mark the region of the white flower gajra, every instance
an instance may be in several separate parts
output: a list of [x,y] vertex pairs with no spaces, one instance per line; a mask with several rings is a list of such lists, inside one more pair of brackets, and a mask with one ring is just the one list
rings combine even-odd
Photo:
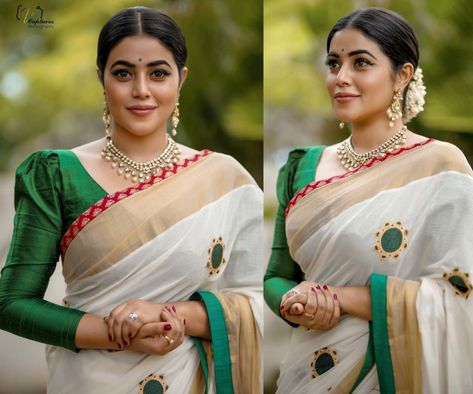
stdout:
[[423,82],[423,75],[422,70],[419,66],[415,72],[413,76],[412,80],[409,85],[408,90],[406,95],[405,110],[403,114],[403,120],[404,124],[408,123],[411,120],[419,113],[423,111],[424,109],[426,90],[425,86]]

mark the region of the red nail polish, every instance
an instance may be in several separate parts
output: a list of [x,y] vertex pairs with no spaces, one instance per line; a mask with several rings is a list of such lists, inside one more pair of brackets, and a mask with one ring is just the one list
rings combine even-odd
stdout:
[[186,324],[186,319],[184,319],[183,322],[183,324]]
[[175,313],[176,311],[176,309],[174,305],[173,304],[172,308]]
[[315,292],[315,288],[313,287],[311,287],[311,291]]
[[320,286],[318,285],[317,284],[316,289],[321,290]]
[[337,300],[337,294],[333,294],[334,301],[335,300]]
[[324,290],[328,290],[328,288],[326,284],[324,284],[323,287]]
[[283,310],[284,308],[284,306],[282,304],[280,307],[280,310]]
[[172,328],[171,324],[165,324],[164,327],[165,330],[168,331],[172,329]]

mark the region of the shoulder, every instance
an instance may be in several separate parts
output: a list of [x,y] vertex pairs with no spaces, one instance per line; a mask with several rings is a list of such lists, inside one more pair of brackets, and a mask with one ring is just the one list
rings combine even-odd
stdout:
[[455,145],[445,141],[433,140],[430,144],[430,156],[431,160],[435,161],[436,167],[440,170],[452,170],[464,172],[471,173],[471,167],[463,152]]
[[42,199],[46,201],[50,201],[52,195],[59,195],[61,188],[61,177],[59,165],[59,157],[57,151],[51,150],[40,150],[33,153],[29,156],[17,167],[15,177],[15,204],[17,204],[20,198],[26,197],[28,199]]
[[30,154],[21,164],[17,167],[16,172],[17,175],[26,174],[31,172],[35,170],[54,170],[58,168],[59,162],[58,152],[54,150],[46,149],[44,150],[39,150]]
[[279,173],[279,177],[281,181],[287,180],[291,173],[294,173],[297,169],[300,163],[304,161],[304,159],[309,159],[315,156],[320,156],[321,154],[327,147],[323,145],[314,146],[298,147],[293,149],[288,153],[288,157],[286,163],[280,168]]
[[222,153],[216,152],[211,152],[207,159],[211,160],[215,164],[219,171],[222,176],[228,177],[232,177],[237,178],[246,183],[250,183],[256,185],[256,182],[251,175],[242,164],[230,155]]
[[319,154],[327,147],[323,145],[318,145],[314,146],[298,147],[293,149],[289,152],[288,157],[287,163],[289,164],[300,161],[303,158],[308,156],[309,155]]

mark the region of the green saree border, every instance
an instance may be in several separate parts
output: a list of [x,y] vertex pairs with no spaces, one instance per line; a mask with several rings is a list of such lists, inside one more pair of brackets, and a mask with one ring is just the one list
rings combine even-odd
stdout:
[[[210,328],[212,343],[216,389],[218,394],[233,394],[232,366],[231,364],[230,349],[228,339],[228,334],[225,321],[224,311],[217,297],[211,291],[198,291],[191,296],[191,300],[203,302],[207,311]],[[199,350],[199,356],[201,357],[202,367],[204,371],[204,365],[202,357],[203,354]],[[207,375],[206,383],[208,379],[208,373]],[[204,364],[207,364],[206,359]]]
[[371,294],[372,316],[372,329],[374,350],[377,368],[377,373],[381,392],[384,394],[395,393],[395,387],[394,374],[390,349],[387,319],[387,290],[388,276],[373,273],[371,276]]
[[369,322],[369,339],[366,352],[364,361],[362,367],[358,376],[356,379],[354,384],[350,391],[350,394],[353,393],[360,383],[364,380],[375,364],[375,355],[373,341],[373,337],[372,322]]

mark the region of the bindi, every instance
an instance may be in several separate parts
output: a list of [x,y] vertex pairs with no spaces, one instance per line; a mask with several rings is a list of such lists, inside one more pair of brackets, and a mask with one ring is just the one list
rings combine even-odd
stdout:
[[138,61],[141,62],[142,60],[142,58],[139,58]]
[[342,54],[344,51],[343,47],[341,50]]

